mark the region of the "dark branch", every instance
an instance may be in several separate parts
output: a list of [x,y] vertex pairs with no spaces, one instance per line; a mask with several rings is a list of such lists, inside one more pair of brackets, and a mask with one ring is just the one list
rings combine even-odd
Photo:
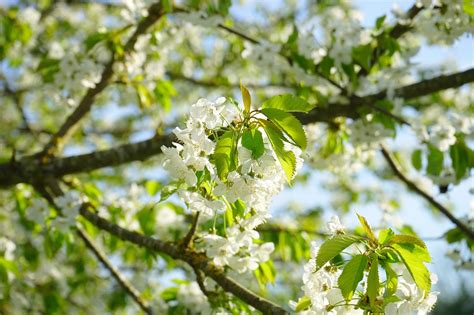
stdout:
[[382,146],[381,151],[385,159],[396,176],[403,182],[413,191],[422,197],[438,210],[452,222],[472,240],[474,240],[474,230],[471,229],[453,215],[448,209],[438,202],[431,196],[426,192],[419,187],[412,181],[408,178],[405,175],[386,148]]
[[[118,165],[140,160],[144,160],[161,153],[161,145],[169,146],[174,139],[172,135],[155,137],[147,140],[135,143],[122,145],[115,148],[64,158],[53,158],[43,164],[33,156],[28,156],[16,161],[0,164],[0,188],[5,188],[15,184],[24,182],[28,183],[38,177],[48,175],[59,177],[64,175],[91,171],[99,168]],[[353,99],[349,105],[337,104],[330,104],[324,107],[317,107],[307,114],[297,115],[303,124],[319,122],[330,122],[339,117],[345,117],[355,119],[360,117],[359,109],[368,104],[373,104],[386,97],[387,91]],[[407,99],[425,96],[446,89],[459,87],[467,83],[474,82],[474,68],[465,71],[448,75],[444,75],[395,89],[395,96]]]
[[166,242],[124,229],[117,225],[102,218],[91,211],[91,205],[84,204],[80,210],[80,214],[97,227],[110,233],[125,241],[133,243],[139,246],[164,253],[175,259],[181,260],[187,263],[193,268],[200,270],[207,276],[211,278],[222,287],[225,291],[233,294],[242,300],[265,314],[289,314],[284,309],[270,301],[259,296],[242,286],[226,275],[223,269],[216,267],[203,253],[198,252],[191,248],[184,248],[172,242]]
[[147,302],[142,299],[139,292],[120,272],[117,268],[115,268],[105,254],[95,243],[87,234],[84,230],[78,227],[77,232],[86,245],[103,265],[107,269],[109,270],[112,275],[117,281],[122,288],[133,298],[138,305],[146,314],[150,315],[154,314],[151,307],[149,306]]

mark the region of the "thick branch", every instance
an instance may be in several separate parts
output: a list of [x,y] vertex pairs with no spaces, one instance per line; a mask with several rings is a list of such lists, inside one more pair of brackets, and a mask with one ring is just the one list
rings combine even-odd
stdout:
[[[117,58],[116,56],[112,56],[111,60],[106,64],[101,75],[101,78],[95,87],[88,90],[76,109],[74,111],[66,120],[55,135],[51,139],[49,143],[45,147],[42,153],[44,154],[51,155],[60,150],[62,146],[73,133],[78,126],[79,121],[89,112],[97,95],[101,93],[107,86],[113,74],[113,67]],[[148,8],[148,16],[139,23],[135,31],[125,44],[124,49],[125,54],[129,53],[133,50],[139,36],[145,33],[147,29],[163,16],[164,12],[162,8],[161,2],[157,2]]]
[[172,242],[166,242],[124,229],[117,225],[102,218],[91,211],[91,205],[84,204],[80,210],[80,214],[97,227],[110,233],[125,241],[133,243],[139,246],[164,253],[175,259],[181,260],[187,263],[192,267],[202,271],[207,276],[211,278],[222,287],[225,291],[233,294],[245,302],[259,310],[265,314],[289,314],[284,309],[270,301],[259,296],[242,286],[226,275],[223,269],[217,267],[212,263],[208,259],[204,254],[196,251],[191,248],[184,248]]
[[407,185],[407,187],[422,197],[438,210],[452,222],[472,240],[474,240],[474,230],[471,229],[453,215],[448,209],[438,202],[431,196],[426,192],[419,187],[405,175],[390,154],[386,148],[382,146],[381,151],[385,159],[396,176]]
[[152,309],[147,302],[142,299],[139,292],[120,272],[117,268],[115,268],[105,254],[95,243],[87,234],[84,230],[78,227],[77,232],[86,245],[103,265],[107,269],[109,270],[112,275],[117,281],[122,288],[133,298],[138,305],[145,313],[149,315],[153,315]]
[[[170,145],[174,137],[170,135],[155,137],[151,139],[135,143],[122,145],[115,148],[71,157],[51,159],[45,163],[41,163],[33,156],[24,157],[18,161],[0,164],[0,188],[5,188],[21,182],[30,182],[39,176],[50,175],[58,178],[63,175],[90,171],[104,167],[113,166],[140,160],[144,160],[161,153],[161,145]],[[329,122],[338,117],[345,117],[355,119],[360,116],[359,109],[367,104],[373,104],[386,97],[387,91],[353,99],[349,105],[337,104],[330,104],[325,107],[317,107],[307,114],[297,115],[303,124],[319,122]],[[444,75],[395,89],[395,96],[407,99],[419,97],[446,89],[459,87],[467,83],[474,82],[474,68],[465,71],[448,75]]]
[[65,175],[91,171],[105,167],[113,166],[140,160],[144,160],[161,153],[161,146],[164,145],[170,146],[173,138],[172,136],[162,136],[135,143],[121,145],[111,149],[98,151],[86,154],[62,158],[53,158],[43,163],[33,156],[29,156],[17,161],[4,164],[0,164],[0,188],[5,188],[17,183],[26,182],[31,182],[46,175],[50,175],[54,177],[60,177]]

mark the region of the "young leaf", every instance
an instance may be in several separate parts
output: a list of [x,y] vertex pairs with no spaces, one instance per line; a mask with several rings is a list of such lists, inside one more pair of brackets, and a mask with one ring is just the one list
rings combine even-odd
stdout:
[[355,236],[345,235],[337,235],[325,241],[321,246],[318,253],[316,260],[317,268],[321,268],[321,267],[340,253],[346,248],[356,242],[360,240],[360,238]]
[[422,153],[420,149],[413,151],[412,155],[411,156],[411,160],[412,164],[415,169],[420,170],[422,166],[422,160],[421,153]]
[[244,110],[247,114],[248,113],[250,112],[251,104],[251,98],[250,93],[246,87],[241,83],[240,86],[243,101],[244,105]]
[[421,259],[413,249],[417,246],[413,245],[410,247],[403,244],[393,244],[392,246],[400,256],[402,260],[407,268],[410,274],[419,288],[425,291],[425,295],[430,291],[431,287],[431,283],[430,274],[428,270],[424,264],[422,258]]
[[347,301],[351,300],[354,293],[360,281],[362,280],[364,272],[368,262],[367,256],[363,255],[355,255],[344,268],[338,280],[338,284],[343,296]]
[[270,108],[279,109],[286,112],[302,112],[307,113],[315,107],[306,101],[296,96],[288,94],[281,95],[275,96],[265,101],[262,105],[262,109],[266,108]]
[[216,167],[219,178],[223,180],[227,178],[228,173],[231,171],[234,166],[235,145],[234,140],[234,135],[233,131],[227,131],[220,137],[216,144],[215,150],[213,155],[214,163]]
[[396,292],[398,284],[398,277],[395,271],[391,268],[389,263],[383,263],[382,266],[385,270],[386,274],[386,290],[384,294],[386,296],[390,296],[394,294]]
[[378,294],[379,288],[379,282],[378,261],[378,255],[375,253],[371,255],[371,265],[367,280],[367,295],[369,299],[369,302],[372,307],[375,305],[376,298]]
[[394,235],[394,232],[389,228],[382,230],[379,233],[378,239],[379,243],[384,244],[390,240]]
[[461,179],[466,173],[469,169],[469,149],[464,142],[458,139],[457,144],[450,146],[450,154],[452,165],[456,175],[456,179]]
[[296,164],[296,158],[293,152],[285,150],[283,140],[284,137],[282,133],[274,124],[264,120],[260,120],[269,139],[273,149],[285,173],[287,181],[290,185],[293,178],[295,174]]
[[302,311],[310,307],[311,305],[311,300],[309,297],[305,296],[301,298],[300,298],[296,306],[296,307],[295,311],[298,312]]
[[370,239],[377,242],[377,239],[375,235],[370,226],[365,218],[366,217],[360,216],[362,215],[357,214],[359,220],[364,230]]
[[278,109],[270,108],[265,108],[260,111],[270,119],[273,123],[293,140],[302,150],[306,150],[307,141],[305,132],[299,120],[291,114]]
[[136,90],[139,102],[139,105],[141,109],[147,108],[151,106],[153,102],[153,96],[145,86],[140,84],[136,84]]
[[390,240],[389,244],[397,243],[400,244],[414,244],[426,249],[427,247],[425,243],[420,239],[414,236],[410,235],[394,235]]
[[435,147],[430,145],[429,150],[428,159],[427,172],[432,175],[438,176],[441,172],[443,168],[443,164],[444,156],[443,152],[439,150]]
[[251,151],[252,151],[252,156],[255,160],[259,158],[264,154],[265,150],[262,134],[261,133],[258,129],[254,128],[255,129],[248,129],[243,132],[242,139],[242,146]]

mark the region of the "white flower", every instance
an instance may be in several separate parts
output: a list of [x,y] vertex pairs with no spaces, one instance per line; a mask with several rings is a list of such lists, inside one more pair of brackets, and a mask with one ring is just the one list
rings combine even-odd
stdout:
[[217,213],[221,213],[226,210],[226,206],[224,202],[220,200],[209,200],[197,193],[184,190],[179,190],[178,194],[188,206],[192,212],[200,212],[202,216],[209,217],[213,217],[217,211]]
[[207,299],[207,298],[201,290],[197,282],[192,282],[188,284],[181,284],[178,288],[177,297],[177,301],[185,306],[188,311],[192,314],[211,314],[211,307]]
[[437,124],[430,130],[430,142],[437,147],[440,151],[444,152],[448,150],[450,146],[456,142],[456,136],[455,138],[456,129],[445,120],[439,120]]
[[9,239],[4,237],[0,237],[0,254],[3,254],[3,257],[7,260],[14,260],[14,252],[16,248],[16,246],[14,242]]
[[333,215],[327,223],[327,228],[329,232],[333,235],[340,234],[344,232],[345,228],[346,227],[342,224],[341,223],[338,216],[337,215]]

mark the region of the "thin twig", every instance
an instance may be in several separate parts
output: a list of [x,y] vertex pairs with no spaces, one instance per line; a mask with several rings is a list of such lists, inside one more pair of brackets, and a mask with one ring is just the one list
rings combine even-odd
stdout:
[[415,184],[414,182],[407,178],[395,161],[387,149],[382,145],[381,147],[381,151],[385,159],[396,176],[408,186],[412,190],[421,196],[445,216],[462,231],[472,240],[474,240],[474,230],[471,229],[458,219],[445,207],[437,201],[430,195]]
[[[90,110],[95,100],[96,96],[102,92],[107,86],[114,73],[114,64],[122,58],[124,58],[113,55],[111,59],[105,66],[102,72],[100,81],[96,85],[95,87],[88,90],[76,108],[61,126],[57,132],[53,136],[40,154],[42,156],[49,156],[53,155],[60,150],[66,141],[74,132],[80,121]],[[133,50],[139,36],[143,34],[157,21],[165,14],[160,1],[153,4],[149,7],[147,17],[140,21],[135,30],[124,46],[124,56]]]
[[191,244],[198,225],[200,213],[199,211],[197,212],[196,212],[193,218],[192,226],[184,238],[182,242],[182,246],[185,248],[190,246]]
[[146,314],[150,315],[154,314],[151,308],[147,302],[142,299],[139,292],[120,272],[111,262],[106,255],[98,246],[87,234],[81,227],[77,227],[77,232],[87,247],[91,250],[98,260],[102,263],[105,268],[109,270],[112,275],[123,289],[132,297],[137,304]]
[[110,233],[125,241],[128,241],[142,247],[167,254],[172,258],[181,260],[187,263],[192,267],[201,270],[204,274],[212,279],[227,292],[234,294],[234,295],[255,308],[265,314],[289,314],[286,310],[274,303],[258,295],[241,285],[231,278],[226,275],[224,270],[214,265],[204,253],[195,250],[189,247],[185,248],[173,242],[166,242],[135,232],[125,229],[99,216],[91,211],[95,211],[92,205],[84,203],[80,209],[80,214],[91,223],[100,229]]

